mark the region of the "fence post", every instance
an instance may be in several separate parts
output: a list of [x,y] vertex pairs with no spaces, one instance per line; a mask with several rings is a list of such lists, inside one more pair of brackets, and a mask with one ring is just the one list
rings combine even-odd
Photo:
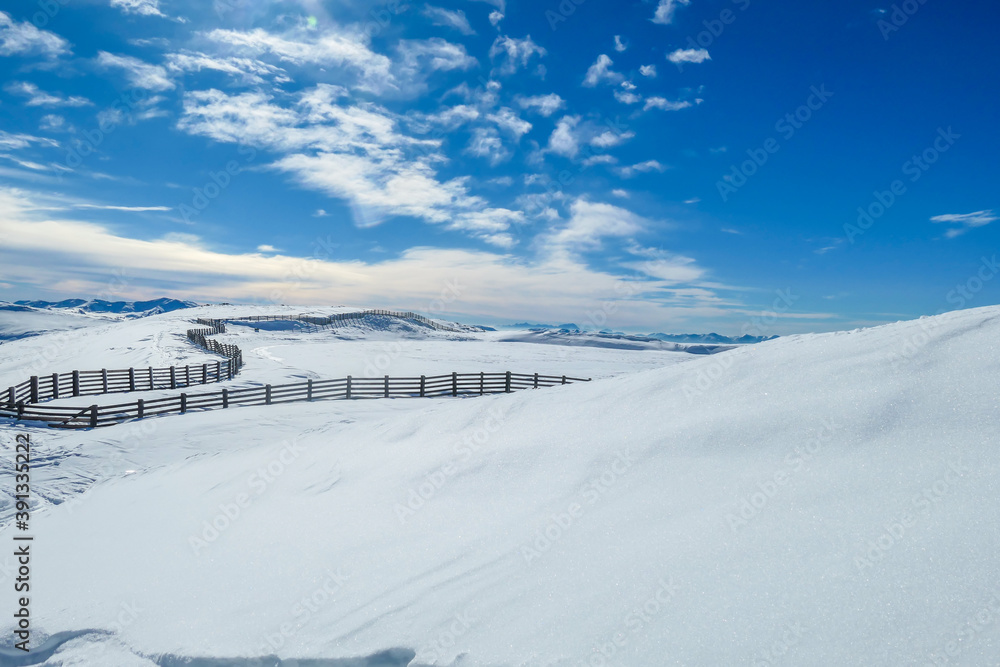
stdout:
[[170,389],[176,389],[176,373],[175,368],[176,367],[172,366],[169,368],[170,372]]
[[38,376],[31,376],[30,381],[30,392],[29,403],[37,403],[39,399],[39,385]]
[[385,375],[384,382],[384,396],[385,398],[389,398],[389,375]]
[[538,376],[539,378],[538,372],[534,373],[534,384],[533,388],[536,389],[538,388]]
[[149,388],[152,391],[154,387],[154,375],[153,368],[151,365],[148,370]]
[[187,405],[187,397],[186,393],[180,393],[180,413],[182,414],[186,413]]
[[58,373],[52,373],[53,399],[59,399],[59,377]]
[[271,385],[267,384],[265,388],[265,404],[270,405],[271,403]]
[[185,372],[185,386],[189,386],[191,385],[190,376],[190,365],[186,365],[184,368]]
[[217,361],[216,364],[216,369],[215,374],[216,378],[216,382],[220,382],[222,381],[221,370],[221,361]]
[[567,378],[564,374],[562,377],[562,383],[564,386],[567,382]]
[[458,395],[457,372],[452,372],[452,395],[456,396]]
[[229,407],[229,393],[227,388],[222,388],[222,407],[225,409]]
[[505,392],[510,394],[511,390],[511,372],[507,371],[505,375]]
[[16,407],[17,405],[17,416],[18,420],[23,419],[25,404],[23,400],[17,402]]
[[207,384],[207,363],[202,364],[202,384]]
[[144,419],[144,399],[137,399],[137,419]]
[[351,399],[351,390],[352,378],[349,374],[347,377],[346,392],[346,397],[347,399]]
[[8,402],[11,407],[16,407],[16,391],[15,387],[11,386],[8,390]]
[[480,372],[480,395],[484,395],[484,372]]
[[72,388],[73,396],[76,397],[80,395],[80,375],[78,370],[74,370],[72,373]]
[[102,369],[102,373],[103,393],[108,393],[108,374],[107,369]]
[[425,395],[425,376],[421,374],[420,383],[420,397],[424,397]]
[[313,379],[307,379],[307,396],[306,400],[310,402],[312,401],[313,389]]
[[129,375],[130,391],[135,391],[136,389],[135,375],[135,371],[134,367],[129,367]]
[[90,428],[97,428],[98,416],[98,405],[92,405],[90,411]]

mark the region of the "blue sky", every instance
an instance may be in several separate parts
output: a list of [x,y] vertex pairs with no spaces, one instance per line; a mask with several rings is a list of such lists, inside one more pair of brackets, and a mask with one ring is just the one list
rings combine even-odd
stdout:
[[999,302],[996,218],[998,46],[993,33],[1000,10],[989,3],[901,2],[765,3],[760,0],[546,1],[464,0],[421,2],[182,0],[14,0],[0,16],[0,299],[171,296],[198,300],[397,307],[485,322],[532,320],[629,330],[776,334],[844,329]]

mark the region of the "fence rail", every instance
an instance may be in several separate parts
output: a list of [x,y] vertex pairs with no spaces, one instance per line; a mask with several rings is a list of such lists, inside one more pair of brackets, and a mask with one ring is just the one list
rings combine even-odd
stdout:
[[79,407],[56,407],[27,404],[23,401],[0,407],[0,416],[25,421],[41,422],[57,428],[96,428],[154,416],[243,406],[268,405],[295,402],[338,399],[465,396],[505,393],[531,388],[539,388],[585,381],[590,379],[534,374],[507,373],[454,373],[438,376],[361,378],[348,377],[334,380],[308,380],[303,382],[236,389],[223,388],[219,391],[179,395],[165,398],[136,401],[114,405]]
[[313,316],[301,314],[279,315],[261,315],[225,318],[225,320],[198,320],[199,324],[210,325],[232,321],[262,322],[269,321],[300,321],[319,326],[331,326],[341,322],[348,322],[361,320],[370,315],[385,316],[416,321],[436,330],[458,332],[463,330],[459,328],[440,323],[413,312],[404,312],[376,309],[372,309],[355,312],[341,313],[328,316]]

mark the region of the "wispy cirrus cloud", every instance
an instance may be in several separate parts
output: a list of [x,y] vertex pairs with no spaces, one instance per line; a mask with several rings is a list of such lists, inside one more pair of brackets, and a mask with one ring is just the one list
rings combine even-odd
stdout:
[[993,210],[984,210],[966,214],[947,214],[932,217],[930,220],[935,223],[942,223],[953,226],[945,231],[945,237],[950,239],[961,235],[973,229],[985,226],[999,219]]
[[64,97],[57,94],[51,94],[40,90],[38,86],[30,82],[12,82],[3,87],[8,93],[29,98],[24,102],[28,106],[69,107],[93,106],[91,101],[83,97],[77,96]]
[[176,84],[169,78],[166,68],[158,65],[152,65],[132,56],[117,55],[104,51],[99,51],[96,61],[98,65],[105,68],[122,70],[128,82],[134,87],[156,91],[162,91],[174,89]]
[[503,36],[498,37],[491,46],[489,53],[490,58],[499,62],[497,70],[500,74],[509,75],[528,67],[534,57],[543,58],[547,53],[546,49],[537,45],[528,34],[525,38],[519,39]]
[[424,9],[423,14],[430,19],[433,24],[437,26],[446,27],[456,30],[462,34],[468,36],[476,34],[472,28],[463,10],[451,10],[435,6],[428,5]]
[[70,53],[70,47],[69,42],[57,34],[39,28],[29,21],[16,21],[7,13],[0,10],[0,56],[10,56],[17,55],[21,56],[40,55],[51,58]]

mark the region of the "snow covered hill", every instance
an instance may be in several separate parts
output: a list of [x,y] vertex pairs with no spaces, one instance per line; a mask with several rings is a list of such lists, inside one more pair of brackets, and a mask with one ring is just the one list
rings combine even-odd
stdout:
[[[3,465],[8,479],[14,432],[29,433],[35,446],[37,475],[49,501],[33,519],[33,623],[50,634],[65,632],[47,665],[457,665],[464,667],[618,665],[994,665],[1000,660],[1000,533],[998,411],[1000,308],[990,307],[857,331],[783,338],[704,356],[675,351],[532,345],[500,340],[510,332],[459,334],[393,331],[235,332],[248,360],[246,377],[271,378],[374,367],[389,374],[489,364],[590,370],[594,383],[470,399],[340,401],[194,413],[73,434],[5,426]],[[172,313],[94,329],[53,349],[50,364],[64,366],[79,359],[118,366],[197,354],[170,329],[185,321]],[[43,336],[0,345],[1,379],[24,376],[17,355],[45,345]],[[0,557],[0,586],[10,586],[11,562]]]

